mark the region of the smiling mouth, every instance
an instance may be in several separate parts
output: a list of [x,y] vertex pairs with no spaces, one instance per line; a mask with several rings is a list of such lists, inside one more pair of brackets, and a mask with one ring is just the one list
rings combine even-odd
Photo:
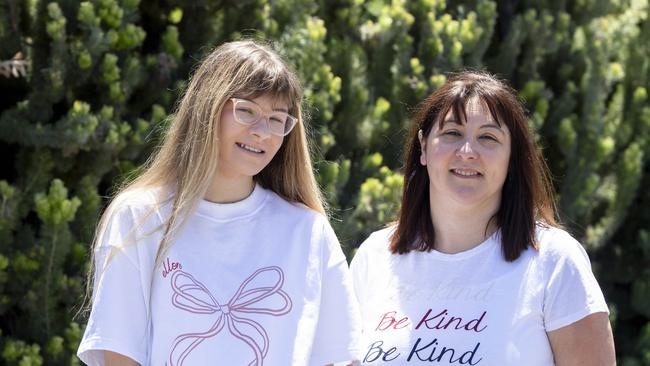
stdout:
[[451,169],[450,172],[451,172],[455,175],[465,177],[477,177],[482,176],[482,174],[474,170],[462,169]]
[[260,154],[264,153],[264,150],[262,150],[246,145],[242,143],[237,142],[236,145],[241,148],[248,151],[255,153]]

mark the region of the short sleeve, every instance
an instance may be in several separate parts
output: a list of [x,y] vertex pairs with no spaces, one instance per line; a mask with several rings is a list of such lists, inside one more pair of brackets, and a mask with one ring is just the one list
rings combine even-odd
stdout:
[[146,364],[148,349],[147,308],[141,278],[136,244],[128,241],[133,234],[134,221],[130,209],[123,209],[111,215],[95,253],[95,262],[94,287],[91,312],[77,355],[85,363],[92,366],[104,364],[103,351],[107,350],[127,356],[142,365]]
[[587,254],[583,247],[567,233],[562,232],[553,236],[552,253],[548,273],[549,273],[544,298],[544,322],[546,331],[552,331],[571,324],[591,314],[599,312],[609,312],[603,294],[591,269],[591,265]]
[[357,250],[350,264],[350,267],[354,291],[357,302],[362,307],[364,303],[365,295],[365,291],[368,283],[367,278],[368,272],[367,261],[364,244],[362,244]]
[[390,239],[395,227],[391,226],[372,233],[372,234],[361,243],[352,260],[350,266],[356,299],[362,310],[366,308],[377,294],[379,289],[385,288],[385,279],[381,274],[388,273],[389,269],[386,265],[385,259],[393,257],[389,249]]
[[318,321],[313,344],[310,365],[322,365],[339,362],[355,360],[359,350],[358,345],[361,329],[360,317],[357,303],[353,293],[353,286],[346,259],[334,232],[328,223],[324,223],[323,244],[322,294]]

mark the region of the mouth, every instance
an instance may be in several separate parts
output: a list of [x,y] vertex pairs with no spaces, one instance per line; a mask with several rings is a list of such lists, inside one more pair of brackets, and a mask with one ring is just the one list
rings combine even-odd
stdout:
[[258,149],[248,145],[242,143],[236,142],[236,145],[240,148],[249,152],[255,153],[258,154],[263,154],[264,152],[264,150]]
[[482,174],[475,170],[471,169],[450,169],[450,172],[455,175],[460,177],[467,178],[473,178],[482,176]]

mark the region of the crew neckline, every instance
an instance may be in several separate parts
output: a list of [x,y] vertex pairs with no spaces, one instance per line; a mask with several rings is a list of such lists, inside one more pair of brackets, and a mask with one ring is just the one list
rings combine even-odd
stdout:
[[231,220],[241,218],[253,214],[263,206],[269,196],[268,191],[256,183],[252,192],[245,198],[239,201],[231,203],[217,203],[202,199],[197,208],[197,213],[210,218],[220,220]]
[[449,261],[461,260],[470,258],[484,253],[500,245],[501,241],[501,232],[498,228],[494,233],[485,240],[479,244],[472,248],[465,251],[460,252],[456,253],[444,253],[434,249],[427,253],[437,259]]

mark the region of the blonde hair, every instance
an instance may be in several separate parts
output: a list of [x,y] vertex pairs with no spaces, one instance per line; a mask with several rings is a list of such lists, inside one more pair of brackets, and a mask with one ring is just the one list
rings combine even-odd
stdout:
[[289,106],[289,113],[298,118],[296,126],[284,139],[281,147],[269,164],[253,178],[261,186],[273,191],[287,201],[300,203],[322,214],[326,214],[321,192],[314,177],[307,141],[302,108],[303,90],[295,73],[288,65],[270,46],[251,40],[244,40],[222,44],[204,58],[195,72],[172,118],[171,124],[162,144],[148,160],[142,173],[130,182],[121,187],[101,217],[95,233],[93,244],[93,253],[86,296],[86,301],[90,298],[94,274],[95,248],[100,245],[108,222],[127,199],[119,199],[136,191],[161,189],[174,195],[161,195],[168,200],[159,202],[134,226],[140,225],[154,210],[162,205],[171,203],[169,215],[154,232],[161,230],[163,234],[152,271],[159,266],[172,243],[175,234],[203,198],[217,169],[219,141],[218,133],[223,106],[231,97],[252,98],[265,94],[270,94],[287,102]]

